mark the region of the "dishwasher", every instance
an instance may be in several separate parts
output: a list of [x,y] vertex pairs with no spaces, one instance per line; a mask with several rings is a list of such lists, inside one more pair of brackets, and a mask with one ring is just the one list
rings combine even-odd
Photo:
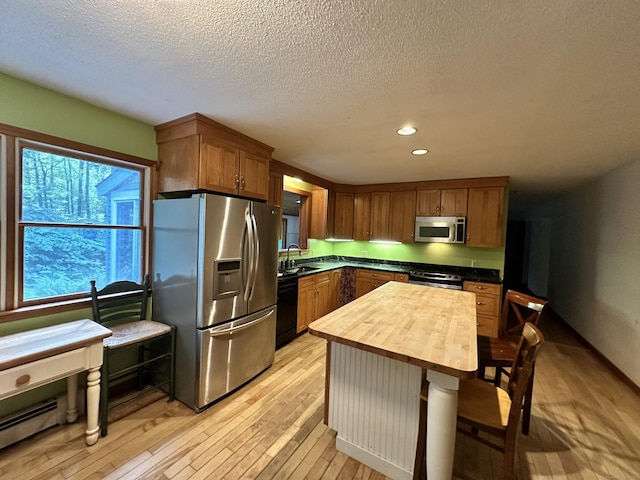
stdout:
[[278,279],[277,300],[276,340],[276,350],[295,338],[297,333],[297,314],[298,292],[298,281],[297,274],[289,277],[282,277]]

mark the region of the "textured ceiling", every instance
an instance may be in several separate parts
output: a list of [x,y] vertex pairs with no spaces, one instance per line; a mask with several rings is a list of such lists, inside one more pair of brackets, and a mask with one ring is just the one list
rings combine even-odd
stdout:
[[[274,158],[336,182],[353,184],[510,175],[514,204],[558,193],[640,157],[640,2],[636,0],[538,0],[470,1],[420,0],[215,0],[140,0],[102,1],[23,0],[2,3],[0,37],[0,71],[33,82],[156,125],[197,111],[274,147]],[[400,137],[393,132],[409,123],[419,129],[413,137]],[[411,156],[410,150],[421,147],[431,150],[425,157]]]

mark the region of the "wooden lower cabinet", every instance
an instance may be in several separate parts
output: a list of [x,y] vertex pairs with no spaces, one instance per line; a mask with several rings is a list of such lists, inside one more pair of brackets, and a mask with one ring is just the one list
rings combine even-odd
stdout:
[[325,272],[303,277],[298,280],[298,305],[297,332],[299,333],[307,329],[308,325],[312,322],[328,313],[332,310],[331,272]]
[[357,298],[371,291],[385,283],[394,280],[394,273],[367,269],[357,269],[356,274],[356,288],[355,297]]
[[[340,300],[342,273],[342,269],[335,269],[330,271],[302,277],[298,281],[298,304],[297,333],[304,332],[310,323],[340,307]],[[365,269],[356,269],[356,298],[368,292],[389,281],[408,282],[408,274]]]
[[330,311],[337,309],[340,305],[341,277],[341,269],[337,269],[329,271],[330,277],[330,284],[329,288],[330,294],[330,301],[329,303]]
[[393,280],[399,282],[408,283],[409,281],[409,275],[406,273],[394,273],[394,277]]
[[469,281],[463,282],[463,290],[476,293],[477,331],[478,335],[497,337],[499,333],[500,313],[501,285],[489,283]]

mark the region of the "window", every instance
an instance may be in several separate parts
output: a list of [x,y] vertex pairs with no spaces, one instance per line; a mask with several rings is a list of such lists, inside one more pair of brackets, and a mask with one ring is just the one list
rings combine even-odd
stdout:
[[10,129],[0,140],[5,169],[1,171],[0,192],[2,203],[0,207],[0,260],[2,267],[0,298],[0,319],[23,318],[20,307],[55,308],[71,309],[81,299],[87,298],[91,280],[96,280],[99,288],[116,280],[129,280],[140,282],[148,269],[148,225],[152,174],[151,161],[22,130],[0,125],[0,131]]

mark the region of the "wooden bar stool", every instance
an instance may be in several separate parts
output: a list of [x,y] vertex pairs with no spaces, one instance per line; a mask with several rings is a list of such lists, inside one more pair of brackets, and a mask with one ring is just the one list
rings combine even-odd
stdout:
[[[548,302],[529,295],[511,290],[508,290],[504,298],[498,338],[478,335],[478,377],[487,381],[485,373],[486,367],[495,367],[494,385],[498,387],[501,385],[502,374],[509,375],[508,369],[517,355],[517,346],[524,326],[528,321],[537,327]],[[522,425],[523,434],[528,434],[529,430],[534,372],[532,372],[524,397]]]
[[[530,323],[526,323],[516,349],[516,355],[511,365],[511,371],[506,391],[479,379],[461,380],[459,384],[457,418],[458,426],[457,431],[503,453],[503,479],[508,480],[515,479],[515,454],[519,420],[522,412],[521,405],[532,374],[536,358],[544,341],[542,333]],[[424,380],[421,392],[419,429],[413,478],[420,480],[426,479],[426,445],[428,382]],[[484,432],[498,438],[499,442],[495,443],[478,432]]]

